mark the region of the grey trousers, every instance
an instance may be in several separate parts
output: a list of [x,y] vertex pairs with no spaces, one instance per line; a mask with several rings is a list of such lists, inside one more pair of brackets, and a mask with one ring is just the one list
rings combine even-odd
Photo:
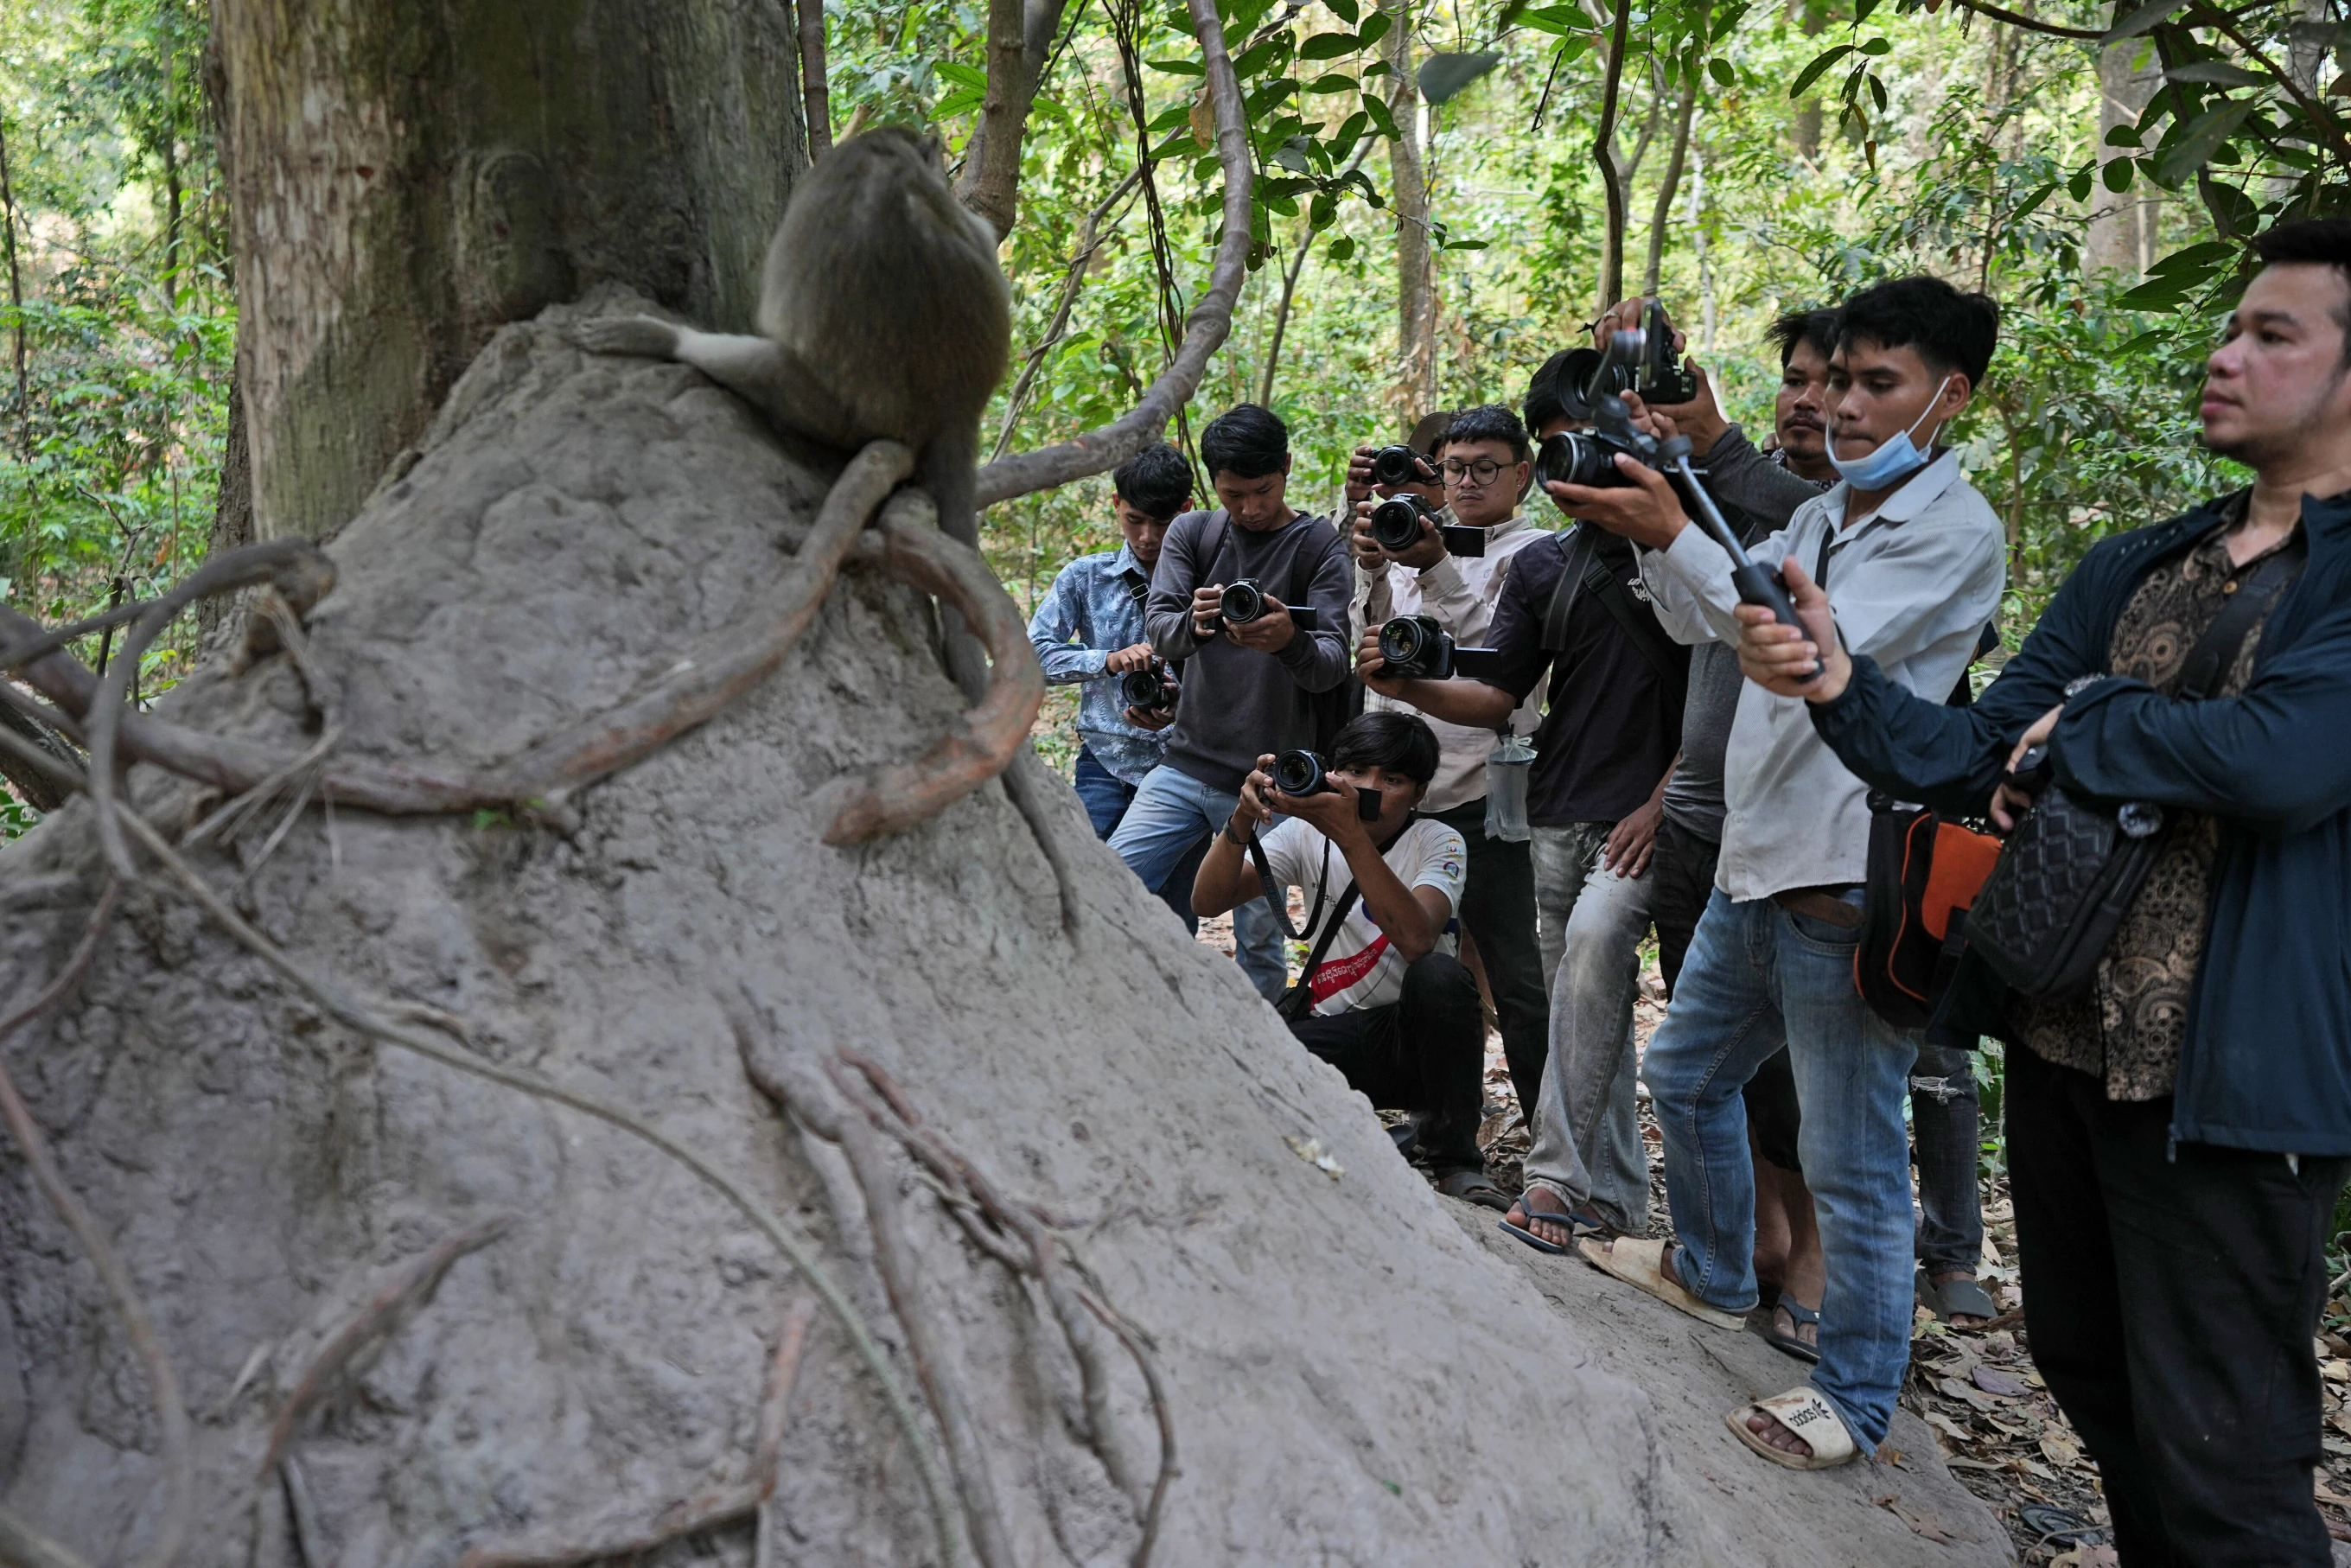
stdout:
[[1558,932],[1550,1018],[1550,1049],[1525,1170],[1527,1183],[1548,1187],[1574,1211],[1635,1236],[1646,1229],[1651,1188],[1636,1111],[1637,1059],[1633,1025],[1639,975],[1639,945],[1650,924],[1651,877],[1621,878],[1602,864],[1601,852],[1610,824],[1582,824],[1563,829],[1532,830],[1538,901],[1547,950]]

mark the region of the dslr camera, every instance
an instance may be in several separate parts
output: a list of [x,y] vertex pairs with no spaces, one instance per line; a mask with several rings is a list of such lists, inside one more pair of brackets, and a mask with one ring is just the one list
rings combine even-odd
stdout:
[[[1253,622],[1267,614],[1269,595],[1259,582],[1246,579],[1223,587],[1220,593],[1219,614],[1224,621],[1238,624]],[[1318,615],[1310,605],[1288,605],[1287,609],[1295,626],[1301,631],[1320,630]]]
[[1590,432],[1562,432],[1545,439],[1536,455],[1532,474],[1537,486],[1561,483],[1592,487],[1628,486],[1635,482],[1617,469],[1614,458],[1624,455],[1653,469],[1677,473],[1691,448],[1684,435],[1662,442],[1635,427],[1617,381],[1625,367],[1650,357],[1650,347],[1659,340],[1655,332],[1624,331],[1612,335],[1607,350],[1589,361],[1588,378],[1580,388],[1569,386],[1562,373],[1562,400],[1573,416],[1593,422]]
[[1670,406],[1690,402],[1697,396],[1696,377],[1678,363],[1671,350],[1672,329],[1660,304],[1653,298],[1646,305],[1637,343],[1627,352],[1618,352],[1614,340],[1629,334],[1616,333],[1607,352],[1583,348],[1573,350],[1561,373],[1559,393],[1567,413],[1579,421],[1595,419],[1603,396],[1621,397],[1628,391],[1636,392],[1646,404]]
[[[1437,514],[1417,496],[1405,492],[1382,503],[1370,513],[1369,527],[1374,541],[1390,553],[1399,553],[1416,547],[1421,540],[1423,522]],[[1456,524],[1439,524],[1438,536],[1447,552],[1458,557],[1484,556],[1487,532],[1482,528]]]
[[1419,465],[1425,460],[1409,445],[1393,444],[1377,448],[1372,455],[1370,465],[1374,484],[1393,489],[1404,486],[1433,482],[1423,477]]
[[1127,671],[1118,678],[1121,700],[1126,707],[1154,713],[1172,711],[1177,704],[1181,690],[1171,678],[1164,662],[1155,658],[1145,669]]
[[[1301,797],[1327,792],[1337,793],[1327,777],[1326,765],[1313,751],[1293,748],[1279,753],[1270,771],[1275,789],[1285,796]],[[1376,821],[1383,810],[1383,791],[1357,786],[1358,818],[1364,821]]]
[[1501,659],[1497,650],[1459,646],[1432,616],[1420,615],[1393,618],[1382,625],[1378,638],[1379,653],[1389,673],[1407,678],[1447,679],[1456,674],[1471,675],[1498,673]]

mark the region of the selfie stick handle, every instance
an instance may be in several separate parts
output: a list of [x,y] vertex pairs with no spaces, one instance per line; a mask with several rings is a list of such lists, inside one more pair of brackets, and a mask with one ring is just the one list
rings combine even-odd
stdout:
[[[1695,504],[1700,525],[1729,556],[1733,565],[1732,582],[1742,602],[1768,607],[1779,623],[1807,634],[1778,575],[1754,562],[1695,473],[1686,453],[1673,460],[1673,472],[1682,482],[1683,493]],[[1816,679],[1823,670],[1817,659],[1806,680]]]

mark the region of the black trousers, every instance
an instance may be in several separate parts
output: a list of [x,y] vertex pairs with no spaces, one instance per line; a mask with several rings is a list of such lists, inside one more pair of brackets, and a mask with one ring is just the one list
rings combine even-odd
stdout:
[[1538,936],[1533,871],[1529,842],[1489,840],[1484,832],[1486,801],[1482,799],[1430,816],[1461,832],[1467,847],[1467,877],[1458,916],[1481,957],[1497,1011],[1506,1060],[1523,1112],[1530,1118],[1538,1101],[1548,1052],[1549,1012]]
[[2049,1388],[2098,1463],[2124,1568],[2329,1565],[2330,1540],[2314,1502],[2312,1470],[2321,1456],[2321,1383],[2312,1345],[2327,1282],[2323,1248],[2351,1159],[2303,1156],[2298,1174],[2283,1155],[2169,1142],[2170,1100],[2115,1103],[2091,1075],[2052,1064],[2021,1047],[2007,1052],[2006,1105],[2010,1163],[2030,1350]]
[[1476,1136],[1481,1120],[1484,1039],[1483,1010],[1474,978],[1455,956],[1433,951],[1408,966],[1398,1002],[1292,1022],[1292,1033],[1311,1053],[1338,1068],[1351,1087],[1367,1095],[1377,1108],[1431,1113],[1420,1138],[1437,1169],[1484,1168]]

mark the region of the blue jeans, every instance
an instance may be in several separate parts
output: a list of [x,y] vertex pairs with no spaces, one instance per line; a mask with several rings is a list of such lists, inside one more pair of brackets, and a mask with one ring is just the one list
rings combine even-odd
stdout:
[[1099,840],[1108,841],[1134,797],[1137,789],[1110,773],[1086,747],[1081,747],[1075,761],[1073,785]]
[[[1108,842],[1150,890],[1156,894],[1191,851],[1205,845],[1208,835],[1221,829],[1238,805],[1238,794],[1218,790],[1163,764],[1145,777]],[[1237,962],[1256,989],[1269,1001],[1277,999],[1288,984],[1288,962],[1283,936],[1262,897],[1233,910]]]
[[1687,1287],[1711,1304],[1734,1312],[1750,1311],[1759,1298],[1752,1268],[1754,1191],[1741,1088],[1760,1065],[1786,1044],[1802,1110],[1799,1153],[1816,1206],[1827,1278],[1813,1386],[1835,1407],[1859,1447],[1871,1450],[1884,1440],[1908,1359],[1913,1302],[1913,1242],[1905,1096],[1919,1036],[1885,1024],[1860,998],[1852,977],[1856,932],[1788,912],[1769,899],[1734,903],[1717,889],[1700,919],[1665,1023],[1656,1030],[1642,1067],[1662,1134],[1668,1200],[1679,1245],[1675,1268]]

